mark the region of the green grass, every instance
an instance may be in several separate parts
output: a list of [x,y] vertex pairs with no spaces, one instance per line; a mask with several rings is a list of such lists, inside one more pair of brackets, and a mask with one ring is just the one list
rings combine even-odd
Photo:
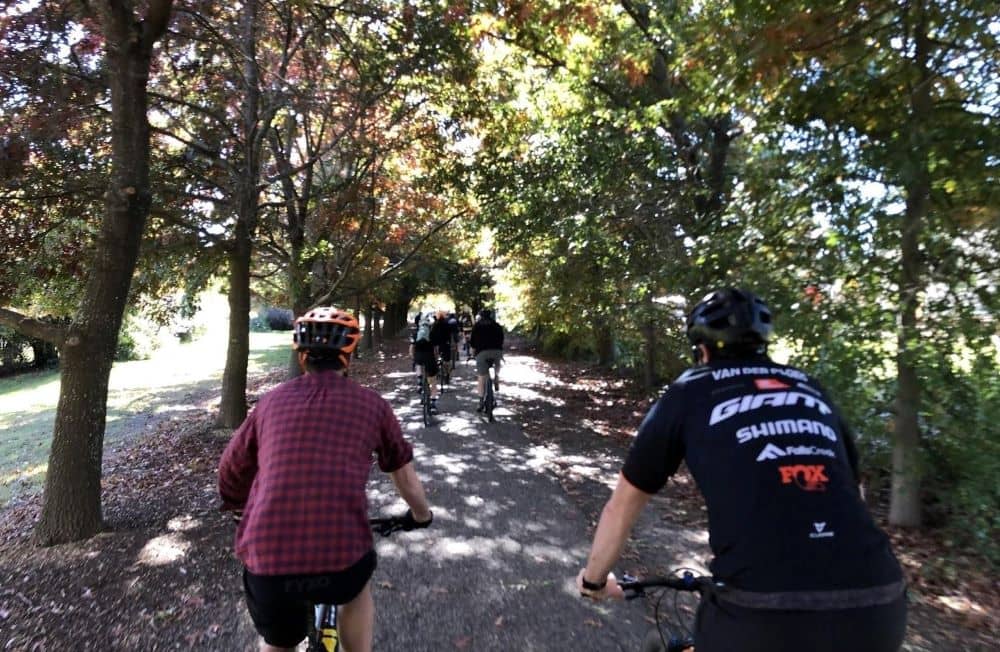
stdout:
[[[116,445],[127,437],[142,430],[145,419],[138,415],[179,413],[192,409],[194,397],[209,392],[214,396],[220,389],[226,354],[225,334],[214,336],[210,334],[189,343],[168,342],[149,359],[115,364],[110,377],[105,447]],[[16,493],[38,488],[44,480],[59,390],[59,374],[54,370],[0,380],[0,507]],[[250,334],[249,374],[253,374],[287,366],[289,360],[291,336],[289,332],[255,333]]]

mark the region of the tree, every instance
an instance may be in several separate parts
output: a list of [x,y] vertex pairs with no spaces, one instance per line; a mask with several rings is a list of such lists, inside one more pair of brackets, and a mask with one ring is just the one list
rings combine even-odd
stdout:
[[[832,223],[854,224],[853,230],[831,232],[827,246],[848,247],[866,259],[841,258],[857,267],[847,272],[842,265],[836,273],[866,276],[859,268],[870,265],[875,254],[883,271],[862,301],[875,301],[874,320],[863,329],[879,338],[888,328],[896,331],[894,353],[896,382],[892,424],[894,441],[890,523],[912,527],[921,524],[921,432],[930,429],[923,399],[935,367],[944,366],[942,355],[971,343],[978,350],[991,331],[978,326],[954,338],[955,323],[975,323],[962,315],[996,308],[995,292],[979,283],[997,263],[971,246],[958,220],[992,212],[989,179],[995,176],[996,122],[996,36],[989,2],[917,2],[829,3],[741,4],[733,20],[722,28],[750,61],[737,85],[757,87],[758,128],[773,129],[775,148],[786,148],[785,159],[824,158],[834,165],[809,172],[816,184],[800,195],[833,212]],[[872,210],[840,216],[845,196],[858,195],[859,188],[883,197],[883,202],[867,202]],[[945,310],[929,310],[938,282],[952,286],[945,301],[934,302]],[[979,220],[969,220],[977,236],[995,240],[998,233]],[[952,323],[951,336],[938,338],[933,335],[941,321]],[[887,289],[895,295],[891,313],[884,312]],[[815,147],[827,147],[834,155],[817,156]],[[885,324],[884,315],[894,314],[897,324]],[[781,243],[772,243],[776,251],[788,251]],[[933,354],[927,349],[930,340],[938,347]]]
[[45,3],[25,13],[43,25],[48,17],[59,16],[61,29],[81,29],[104,42],[103,71],[110,106],[111,160],[104,210],[81,299],[72,322],[65,328],[31,319],[8,309],[0,309],[0,322],[59,345],[62,354],[61,385],[41,517],[34,534],[45,545],[89,537],[102,528],[100,484],[108,379],[151,198],[149,173],[150,135],[147,113],[147,87],[155,44],[167,29],[173,0],[152,0],[140,16],[129,4],[109,1],[84,5],[79,23]]

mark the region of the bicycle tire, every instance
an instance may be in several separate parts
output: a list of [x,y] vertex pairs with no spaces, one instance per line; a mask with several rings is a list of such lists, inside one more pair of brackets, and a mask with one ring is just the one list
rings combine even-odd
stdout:
[[444,389],[444,386],[450,384],[450,368],[448,362],[443,358],[441,358],[440,363],[440,378],[441,388]]
[[422,396],[421,400],[422,410],[422,416],[425,427],[429,427],[432,423],[431,414],[431,406],[430,389],[426,374],[424,372],[421,377],[421,384]]
[[667,648],[663,644],[663,640],[659,631],[657,628],[652,628],[647,633],[643,640],[640,650],[643,652],[667,652]]
[[492,378],[488,371],[486,382],[486,388],[484,400],[484,411],[488,421],[491,423],[495,422],[494,411],[495,403],[495,399]]

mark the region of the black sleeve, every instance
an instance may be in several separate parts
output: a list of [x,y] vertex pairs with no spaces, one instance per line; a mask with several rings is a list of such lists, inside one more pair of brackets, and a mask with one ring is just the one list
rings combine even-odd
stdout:
[[684,457],[685,451],[683,435],[683,403],[680,390],[672,390],[668,389],[648,413],[639,428],[622,468],[622,473],[629,482],[646,493],[653,494],[660,490],[666,483],[669,477],[675,473]]

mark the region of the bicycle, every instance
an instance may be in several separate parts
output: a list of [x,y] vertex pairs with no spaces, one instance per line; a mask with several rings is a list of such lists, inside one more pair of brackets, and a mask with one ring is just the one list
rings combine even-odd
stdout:
[[[306,652],[341,652],[339,633],[337,629],[337,605],[327,604],[315,604],[314,609],[314,618],[308,630]],[[426,527],[430,524],[418,524],[414,520],[410,511],[400,516],[373,518],[369,519],[373,532],[385,537],[397,531],[409,531],[422,527]]]
[[[670,577],[653,577],[642,580],[625,574],[618,585],[626,592],[625,599],[630,600],[646,595],[645,589],[652,588],[673,589],[674,593],[674,612],[678,622],[676,626],[684,630],[683,635],[665,634],[661,626],[660,605],[665,591],[658,594],[654,608],[654,618],[657,626],[648,632],[642,643],[641,652],[694,652],[694,637],[691,629],[680,624],[682,618],[677,603],[678,592],[696,592],[702,595],[722,585],[709,576],[700,576],[685,570],[682,575]],[[667,625],[672,624],[664,618]]]
[[[438,358],[439,374],[438,373],[439,387],[442,394],[445,390],[445,386],[450,384],[451,372],[451,368],[450,361],[441,353]],[[452,357],[449,354],[448,358]]]
[[420,381],[420,399],[423,422],[426,428],[432,425],[431,396],[430,387],[425,366],[421,364]]
[[465,356],[465,361],[467,364],[475,359],[475,357],[472,353],[471,344],[471,330],[469,331],[463,331],[463,349]]
[[496,377],[496,365],[499,360],[491,360],[487,372],[483,402],[483,414],[487,419],[491,423],[495,422],[494,411],[496,403],[494,384],[497,382]]

